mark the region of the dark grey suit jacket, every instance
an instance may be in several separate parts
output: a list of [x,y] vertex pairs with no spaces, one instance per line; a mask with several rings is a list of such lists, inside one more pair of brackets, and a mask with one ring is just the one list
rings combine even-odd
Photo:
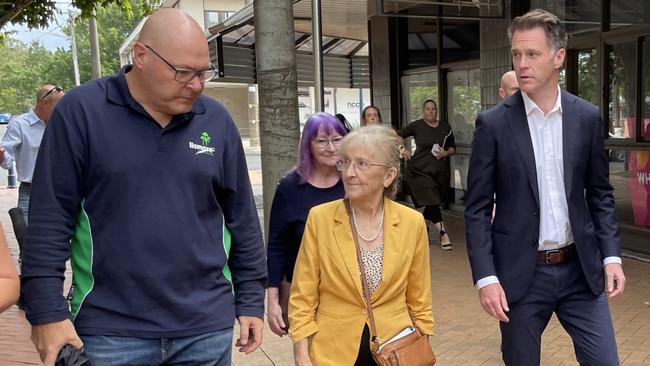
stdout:
[[[490,275],[498,276],[509,303],[517,302],[527,291],[535,269],[538,246],[540,215],[539,195],[533,147],[521,92],[517,92],[502,103],[478,115],[469,167],[465,214],[468,252],[474,282]],[[603,257],[620,256],[620,246],[612,187],[609,182],[609,167],[604,145],[603,130],[598,108],[566,91],[561,91],[564,168],[564,182],[570,223],[581,266],[591,290],[597,295],[604,291]],[[495,220],[491,223],[492,201],[494,193],[498,199]]]

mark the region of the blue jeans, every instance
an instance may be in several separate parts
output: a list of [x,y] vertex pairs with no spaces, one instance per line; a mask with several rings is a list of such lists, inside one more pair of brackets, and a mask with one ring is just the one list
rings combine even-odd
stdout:
[[23,213],[24,220],[26,225],[28,224],[29,210],[30,199],[31,183],[25,183],[21,182],[19,186],[18,194],[19,192],[17,207],[21,209]]
[[111,336],[81,336],[84,346],[84,352],[93,366],[121,366],[125,365],[134,366],[175,365],[210,366],[231,366],[231,356],[233,329],[227,329],[194,336],[174,338],[153,339]]

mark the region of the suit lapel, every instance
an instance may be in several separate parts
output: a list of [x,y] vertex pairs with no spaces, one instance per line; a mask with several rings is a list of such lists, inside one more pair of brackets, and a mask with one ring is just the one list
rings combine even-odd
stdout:
[[563,156],[564,182],[566,197],[568,199],[572,184],[572,174],[575,151],[576,148],[579,144],[580,138],[579,134],[580,126],[580,114],[575,104],[576,97],[562,90],[562,97],[561,101],[562,105],[562,130]]
[[534,152],[526,115],[523,99],[520,91],[516,95],[508,99],[504,104],[507,107],[504,113],[504,115],[512,131],[516,148],[527,172],[528,181],[539,208],[539,192],[537,180],[535,159]]
[[350,280],[352,280],[357,290],[360,297],[363,298],[363,290],[360,277],[360,271],[358,265],[355,243],[353,238],[348,216],[343,201],[341,203],[337,208],[335,214],[335,221],[334,236],[344,263],[350,276]]
[[384,198],[385,219],[384,222],[384,247],[382,273],[382,280],[370,299],[373,301],[384,292],[394,273],[400,258],[399,253],[399,243],[401,238],[399,226],[398,227],[399,217],[394,207],[395,203],[390,200],[391,199]]

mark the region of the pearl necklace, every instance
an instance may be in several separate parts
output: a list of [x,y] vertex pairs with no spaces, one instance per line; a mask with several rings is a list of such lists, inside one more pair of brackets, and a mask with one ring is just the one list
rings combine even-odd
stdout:
[[377,239],[383,228],[384,216],[384,207],[382,206],[381,214],[380,216],[380,220],[376,233],[371,237],[366,237],[362,234],[360,229],[358,223],[355,210],[354,211],[354,207],[352,207],[352,211],[353,221],[357,234],[361,239],[367,242],[371,242]]

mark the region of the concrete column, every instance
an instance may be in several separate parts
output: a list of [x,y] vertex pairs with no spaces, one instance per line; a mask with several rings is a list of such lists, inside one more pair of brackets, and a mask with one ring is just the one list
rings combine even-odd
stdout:
[[369,20],[369,40],[371,72],[370,78],[371,82],[372,104],[380,110],[385,124],[389,124],[396,128],[400,127],[401,110],[400,106],[401,102],[400,69],[400,61],[399,32],[398,19],[384,16],[372,16]]
[[259,102],[259,123],[262,170],[265,232],[268,232],[269,214],[277,183],[296,162],[299,139],[297,77],[292,0],[261,0],[254,2],[256,64]]

